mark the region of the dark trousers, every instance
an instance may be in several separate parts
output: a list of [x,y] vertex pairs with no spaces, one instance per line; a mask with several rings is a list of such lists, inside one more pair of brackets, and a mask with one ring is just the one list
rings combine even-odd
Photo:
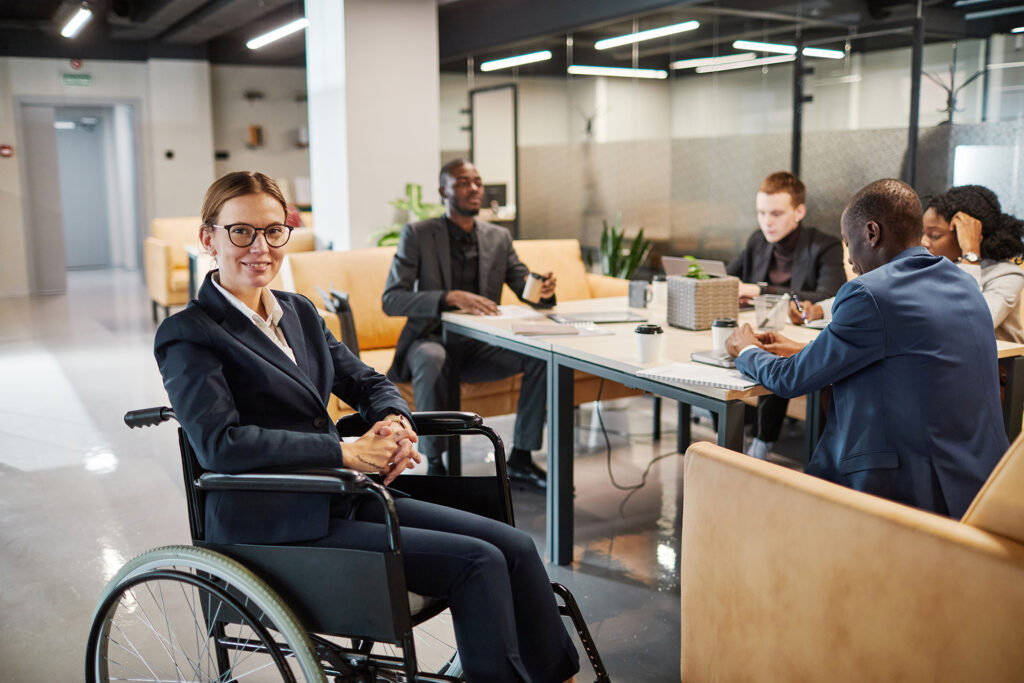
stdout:
[[766,442],[774,442],[778,440],[785,417],[789,400],[773,395],[766,395],[758,398],[757,411],[757,424],[756,437]]
[[[448,391],[453,364],[451,359],[456,358],[460,382],[479,382],[497,380],[523,373],[514,429],[513,446],[529,451],[541,449],[546,406],[546,366],[542,361],[478,341],[456,336],[447,348],[437,339],[427,338],[414,341],[408,350],[407,361],[412,383],[416,410],[428,411],[452,409]],[[445,449],[446,437],[423,437],[418,444],[418,449],[430,460],[438,460]]]
[[[546,571],[531,538],[517,529],[488,518],[408,498],[394,500],[401,524],[403,558],[408,589],[418,594],[447,599],[452,613],[456,638],[467,681],[520,681],[553,682],[566,680],[579,670],[578,654],[562,622]],[[329,535],[305,545],[384,550],[383,514],[378,505],[369,502],[356,508],[352,519],[331,518]]]

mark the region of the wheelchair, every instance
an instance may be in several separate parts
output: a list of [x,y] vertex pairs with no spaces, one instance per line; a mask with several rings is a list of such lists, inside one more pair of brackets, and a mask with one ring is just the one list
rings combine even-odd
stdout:
[[[178,429],[192,546],[171,546],[150,550],[129,561],[107,584],[94,614],[86,646],[85,681],[212,681],[360,682],[435,682],[464,680],[445,601],[407,592],[399,522],[391,494],[371,476],[342,468],[261,471],[234,476],[203,471],[182,428]],[[386,550],[382,552],[291,545],[213,544],[204,541],[204,496],[208,491],[242,491],[324,493],[340,496],[369,496],[385,509]],[[457,437],[474,434],[486,436],[494,447],[495,475],[478,477],[402,476],[390,487],[416,498],[472,512],[514,525],[502,440],[476,414],[461,412],[418,412],[413,415],[420,435]],[[552,583],[561,615],[571,620],[599,683],[610,680],[573,596],[563,585]],[[129,427],[146,427],[177,419],[169,407],[131,411],[123,418]],[[357,413],[337,422],[339,436],[362,436],[370,427]]]

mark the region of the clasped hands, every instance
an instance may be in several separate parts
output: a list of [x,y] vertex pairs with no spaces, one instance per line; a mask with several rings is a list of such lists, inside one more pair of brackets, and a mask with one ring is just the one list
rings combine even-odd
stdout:
[[769,331],[757,334],[749,323],[745,323],[732,332],[726,341],[726,350],[732,357],[736,357],[746,347],[752,345],[779,356],[787,357],[796,354],[806,345],[790,339],[774,331]]
[[354,442],[343,444],[343,466],[362,472],[374,472],[382,474],[384,485],[388,485],[407,469],[411,469],[423,459],[413,445],[418,441],[418,437],[403,415],[393,414],[376,423],[364,435]]
[[[446,293],[445,305],[454,307],[462,312],[478,315],[495,315],[499,313],[498,305],[487,297],[471,292],[463,290],[452,290]],[[552,272],[545,273],[541,285],[541,298],[546,299],[554,295],[557,281]]]

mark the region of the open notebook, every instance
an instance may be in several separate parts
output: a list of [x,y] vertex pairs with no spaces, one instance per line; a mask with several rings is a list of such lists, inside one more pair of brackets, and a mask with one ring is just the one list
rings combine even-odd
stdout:
[[673,383],[716,387],[731,390],[745,390],[757,386],[757,382],[746,377],[737,370],[717,367],[696,363],[687,363],[682,362],[643,370],[637,372],[637,376]]

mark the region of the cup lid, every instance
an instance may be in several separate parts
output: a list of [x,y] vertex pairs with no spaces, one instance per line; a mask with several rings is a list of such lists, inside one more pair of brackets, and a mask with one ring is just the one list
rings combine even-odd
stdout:
[[719,327],[736,327],[737,323],[736,319],[732,318],[719,318],[712,321],[712,326]]
[[636,334],[660,334],[664,332],[660,325],[648,323],[638,325],[635,329]]
[[667,281],[666,279],[666,275],[664,274],[656,274],[652,276],[652,281],[657,282],[663,281]]

